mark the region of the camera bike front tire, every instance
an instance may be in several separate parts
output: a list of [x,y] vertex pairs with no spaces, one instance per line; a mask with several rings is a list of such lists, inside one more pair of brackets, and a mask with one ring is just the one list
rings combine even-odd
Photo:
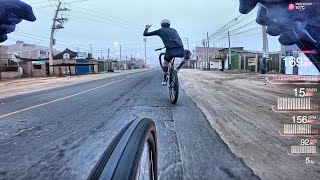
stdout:
[[110,145],[106,151],[107,156],[102,157],[98,163],[89,177],[88,180],[121,179],[125,180],[146,179],[151,179],[158,180],[158,164],[157,141],[157,136],[155,124],[152,120],[145,118],[143,119],[132,122],[128,125],[119,133],[118,137],[114,140],[115,142]]

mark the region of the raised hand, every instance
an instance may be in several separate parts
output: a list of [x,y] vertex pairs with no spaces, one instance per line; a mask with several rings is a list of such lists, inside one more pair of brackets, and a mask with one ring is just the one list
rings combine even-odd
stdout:
[[28,21],[32,21],[32,22],[36,20],[36,18],[33,12],[32,7],[25,3],[19,0],[0,0],[0,42],[4,42],[7,38],[7,34],[12,32],[15,30],[16,24],[20,23],[23,19]]

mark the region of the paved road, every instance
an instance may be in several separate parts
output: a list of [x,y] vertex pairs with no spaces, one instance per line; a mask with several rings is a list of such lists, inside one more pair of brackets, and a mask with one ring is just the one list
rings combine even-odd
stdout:
[[88,175],[112,139],[123,126],[129,121],[145,117],[153,119],[156,123],[158,133],[159,155],[159,173],[160,179],[258,179],[244,163],[232,153],[216,132],[211,127],[203,114],[190,98],[181,90],[179,102],[173,107],[168,99],[167,88],[161,86],[161,72],[156,70],[114,77],[23,95],[13,97],[0,100],[0,179],[85,179]]

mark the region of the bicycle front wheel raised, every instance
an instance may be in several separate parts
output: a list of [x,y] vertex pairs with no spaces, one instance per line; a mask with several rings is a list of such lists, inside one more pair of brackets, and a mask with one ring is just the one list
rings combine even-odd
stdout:
[[171,101],[172,104],[176,104],[177,100],[178,100],[179,90],[179,84],[177,72],[173,69],[170,74],[169,89],[169,93]]

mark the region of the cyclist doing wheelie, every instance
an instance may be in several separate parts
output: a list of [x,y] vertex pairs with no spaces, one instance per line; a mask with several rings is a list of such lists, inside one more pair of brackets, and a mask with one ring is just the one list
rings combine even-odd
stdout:
[[145,27],[144,36],[156,36],[154,35],[160,36],[165,46],[166,50],[164,58],[165,61],[164,61],[162,69],[164,73],[164,80],[161,84],[165,86],[167,85],[167,81],[168,67],[169,64],[173,58],[178,57],[183,58],[183,60],[177,68],[176,71],[178,72],[181,67],[190,59],[191,53],[189,50],[185,50],[183,46],[183,44],[180,37],[178,33],[175,29],[171,28],[170,27],[170,21],[166,19],[164,19],[161,23],[161,28],[152,32],[148,32],[148,31],[152,25],[146,25]]

